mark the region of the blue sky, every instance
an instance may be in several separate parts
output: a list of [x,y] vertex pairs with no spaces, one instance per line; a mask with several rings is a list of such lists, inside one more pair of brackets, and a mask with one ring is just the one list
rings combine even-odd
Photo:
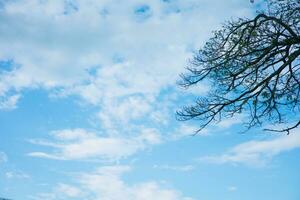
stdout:
[[248,116],[240,115],[210,126],[194,137],[191,136],[197,128],[197,122],[180,122],[175,120],[175,111],[182,106],[191,102],[199,95],[204,95],[209,91],[209,87],[203,84],[184,92],[175,84],[192,54],[211,36],[212,31],[221,27],[223,21],[240,17],[252,17],[261,1],[251,4],[246,0],[147,0],[81,0],[5,0],[0,2],[0,181],[0,196],[13,199],[32,200],[117,200],[121,199],[136,200],[268,200],[299,200],[300,166],[300,134],[298,128],[289,136],[262,132],[261,128],[253,129],[244,134],[242,122]]

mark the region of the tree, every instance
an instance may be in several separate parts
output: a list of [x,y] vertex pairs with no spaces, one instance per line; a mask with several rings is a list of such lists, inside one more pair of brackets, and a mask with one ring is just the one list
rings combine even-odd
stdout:
[[193,105],[183,107],[177,114],[179,120],[184,120],[197,119],[200,123],[199,131],[212,123],[227,117],[232,117],[239,113],[244,113],[250,116],[247,125],[247,129],[261,124],[266,121],[273,123],[284,123],[286,128],[270,130],[289,134],[289,131],[299,126],[300,122],[299,117],[300,99],[300,61],[299,57],[300,53],[300,0],[271,0],[267,3],[268,7],[265,11],[258,11],[256,16],[252,19],[240,19],[229,21],[224,24],[222,29],[214,32],[214,36],[197,52],[189,63],[186,73],[182,74],[179,84],[185,88],[197,85],[201,82],[206,81],[211,85],[211,92],[203,97],[199,97]]

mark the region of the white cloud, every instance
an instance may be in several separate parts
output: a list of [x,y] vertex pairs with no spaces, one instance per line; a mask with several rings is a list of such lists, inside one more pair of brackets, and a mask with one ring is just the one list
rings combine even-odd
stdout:
[[[197,49],[208,37],[213,29],[220,26],[220,22],[229,17],[249,15],[250,9],[247,3],[236,0],[231,0],[221,5],[218,0],[208,1],[209,0],[172,1],[167,3],[159,0],[143,2],[150,7],[151,17],[139,21],[134,11],[141,3],[135,0],[123,1],[112,1],[108,0],[102,1],[91,0],[87,1],[80,0],[76,2],[76,9],[72,9],[63,1],[18,0],[20,1],[7,1],[1,11],[0,24],[0,32],[1,36],[0,59],[13,59],[19,67],[7,73],[1,75],[0,84],[0,96],[6,96],[12,92],[20,92],[26,88],[40,88],[45,89],[60,88],[64,95],[75,94],[80,96],[87,102],[98,105],[117,97],[124,97],[139,93],[143,95],[157,95],[164,87],[174,84],[180,72],[186,64],[187,59],[190,55],[191,50]],[[143,102],[142,106],[132,113],[136,116],[148,109],[146,105],[149,98],[137,100]],[[90,72],[96,67],[95,73]],[[130,105],[130,99],[125,101]]]
[[33,143],[39,145],[52,147],[54,149],[52,153],[44,152],[32,152],[28,154],[29,156],[46,158],[51,159],[71,160],[90,159],[94,158],[102,160],[116,160],[127,157],[134,154],[138,151],[161,142],[161,137],[159,133],[154,129],[149,129],[145,128],[140,130],[139,134],[135,136],[122,137],[118,136],[102,136],[92,132],[89,132],[83,129],[65,130],[55,131],[50,134],[54,137],[54,141],[36,140],[29,140]]
[[117,98],[108,98],[102,102],[103,107],[102,108],[98,115],[102,125],[107,129],[112,129],[112,128],[124,125],[128,125],[128,122],[132,122],[132,121],[140,119],[146,116],[147,114],[152,113],[155,107],[154,105],[153,98],[148,96],[138,95],[132,95],[121,99]]
[[77,178],[80,183],[81,187],[87,190],[94,195],[93,197],[94,199],[113,200],[125,199],[130,200],[154,200],[152,199],[161,200],[192,200],[191,198],[185,197],[179,192],[175,190],[163,188],[161,184],[155,181],[145,182],[140,183],[132,185],[127,184],[123,181],[121,176],[126,172],[130,171],[132,169],[128,166],[110,166],[99,168],[96,172],[92,173],[86,173]]
[[199,160],[220,164],[228,163],[239,164],[244,164],[254,166],[263,166],[275,156],[281,153],[295,149],[300,147],[300,137],[299,128],[289,135],[285,135],[269,140],[255,140],[243,143],[236,146],[231,149],[225,153],[220,155],[203,157]]
[[[64,1],[19,0],[6,2],[0,13],[0,60],[13,60],[15,67],[8,71],[0,74],[0,99],[11,99],[4,104],[14,108],[23,89],[43,89],[49,92],[50,96],[61,97],[72,95],[79,96],[83,102],[96,106],[99,111],[97,115],[100,121],[100,129],[110,133],[101,136],[84,132],[84,138],[77,135],[78,131],[71,130],[72,134],[66,135],[56,133],[52,134],[54,141],[32,140],[36,144],[52,147],[54,152],[37,151],[29,153],[30,156],[64,160],[93,158],[110,159],[118,159],[129,156],[154,144],[159,143],[161,139],[157,131],[139,136],[125,135],[141,124],[146,124],[142,129],[160,128],[167,125],[174,108],[169,106],[174,100],[170,91],[164,91],[174,86],[179,74],[183,70],[192,51],[199,48],[210,35],[212,30],[220,26],[220,22],[229,17],[249,15],[250,9],[247,3],[242,3],[238,0],[230,0],[225,5],[221,5],[218,0],[207,0],[171,1],[167,3],[159,0],[149,1],[144,1],[150,8],[151,17],[142,20],[135,13],[135,9],[140,6],[141,2],[135,0],[123,1],[106,0],[102,1],[92,0],[87,1],[81,0],[76,1],[76,9],[70,11]],[[199,89],[197,93],[208,90],[204,86]]]
[[17,93],[16,95],[0,97],[0,110],[8,110],[15,109],[16,107],[16,105],[20,97],[19,93],[18,95]]

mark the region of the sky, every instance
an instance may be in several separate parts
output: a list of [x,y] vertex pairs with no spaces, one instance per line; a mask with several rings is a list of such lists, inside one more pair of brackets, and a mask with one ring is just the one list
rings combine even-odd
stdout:
[[296,129],[289,135],[267,133],[258,127],[245,132],[243,122],[248,116],[240,115],[210,126],[198,134],[192,137],[198,127],[196,121],[181,122],[176,120],[175,111],[209,91],[209,86],[202,84],[188,90],[181,89],[176,83],[193,55],[212,35],[212,31],[219,29],[226,20],[253,16],[262,2],[257,0],[253,5],[246,0],[79,0],[0,0],[0,197],[27,200],[172,200],[283,200],[300,200],[300,166],[300,129]]

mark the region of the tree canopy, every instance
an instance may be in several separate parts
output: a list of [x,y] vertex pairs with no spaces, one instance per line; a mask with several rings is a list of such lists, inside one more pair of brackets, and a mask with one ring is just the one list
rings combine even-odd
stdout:
[[266,9],[262,11],[258,11],[255,17],[251,19],[242,18],[224,23],[223,28],[214,32],[214,36],[206,42],[203,48],[198,51],[190,61],[187,67],[187,72],[181,75],[180,85],[186,88],[200,84],[204,81],[208,81],[211,85],[210,92],[205,96],[200,97],[191,105],[183,107],[177,114],[179,120],[186,120],[195,119],[199,120],[200,126],[199,131],[212,123],[240,113],[244,113],[248,115],[247,127],[250,128],[262,124],[267,121],[273,124],[280,124],[284,123],[284,128],[271,130],[279,132],[287,132],[299,126],[300,122],[299,114],[300,102],[300,58],[300,0],[270,0]]

